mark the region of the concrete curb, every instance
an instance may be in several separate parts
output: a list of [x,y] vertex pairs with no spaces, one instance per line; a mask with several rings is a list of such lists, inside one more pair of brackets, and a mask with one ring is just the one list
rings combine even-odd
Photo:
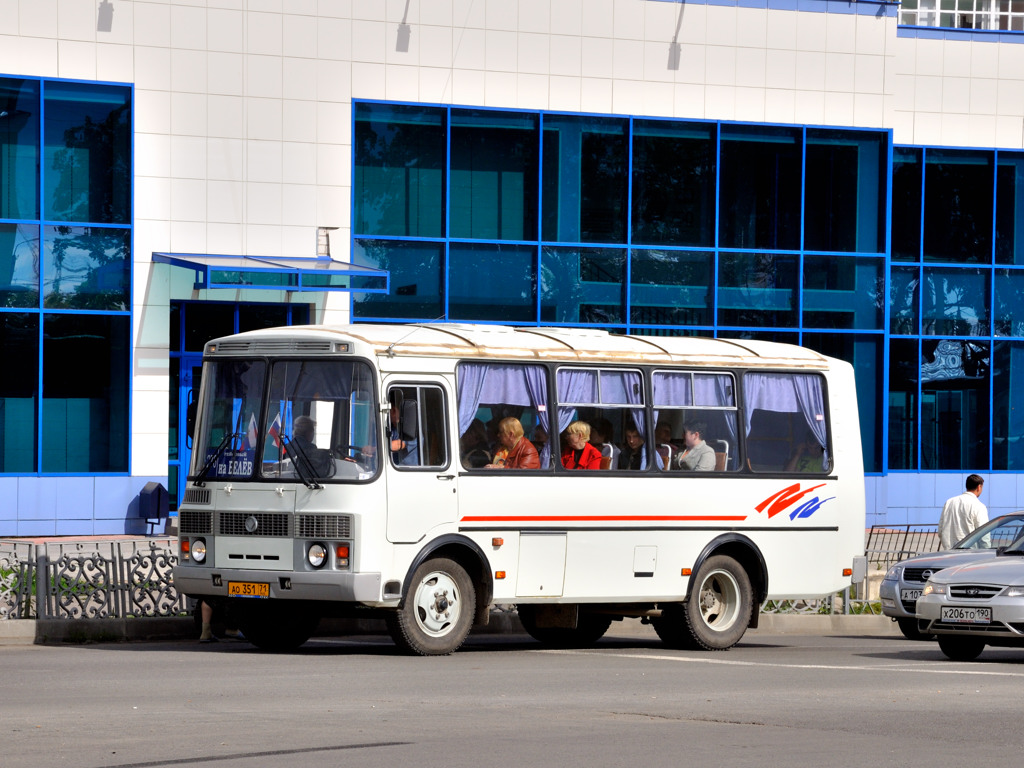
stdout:
[[[0,646],[46,645],[191,640],[197,637],[195,620],[190,617],[147,617],[124,619],[109,618],[91,619],[24,619],[0,621]],[[808,615],[761,614],[757,630],[749,630],[747,636],[790,634],[796,635],[849,636],[901,636],[898,626],[887,617],[876,615]],[[383,621],[370,619],[329,619],[322,622],[315,636],[325,637],[387,634]],[[494,612],[488,625],[474,629],[474,635],[525,634],[517,614],[506,612]],[[606,636],[656,638],[653,628],[636,620],[625,620],[613,623]]]

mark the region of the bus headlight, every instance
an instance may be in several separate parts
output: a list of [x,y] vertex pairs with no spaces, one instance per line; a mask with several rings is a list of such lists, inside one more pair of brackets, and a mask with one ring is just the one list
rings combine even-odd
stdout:
[[205,562],[207,553],[205,540],[201,539],[195,539],[191,544],[191,559],[196,563],[201,563]]
[[318,543],[310,545],[307,556],[310,564],[315,568],[320,568],[325,562],[327,558],[327,549],[322,545]]

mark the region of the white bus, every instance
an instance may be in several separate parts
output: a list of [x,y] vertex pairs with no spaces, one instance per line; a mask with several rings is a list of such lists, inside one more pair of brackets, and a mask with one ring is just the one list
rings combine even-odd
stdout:
[[179,512],[180,560],[173,583],[182,594],[229,603],[245,636],[262,649],[298,648],[326,616],[379,616],[400,648],[419,655],[448,654],[460,647],[473,625],[486,624],[493,604],[515,604],[525,629],[540,642],[562,646],[594,643],[618,619],[649,621],[665,644],[675,648],[728,649],[757,621],[762,600],[821,597],[842,590],[863,570],[865,516],[863,471],[853,372],[849,364],[794,346],[759,341],[614,335],[598,330],[442,324],[361,325],[271,328],[213,340],[206,345],[191,467]]

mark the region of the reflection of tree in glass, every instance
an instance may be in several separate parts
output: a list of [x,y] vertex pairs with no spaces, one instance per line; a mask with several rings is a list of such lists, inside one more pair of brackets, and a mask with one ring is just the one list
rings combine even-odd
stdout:
[[129,131],[130,125],[130,102],[113,108],[99,123],[86,114],[83,124],[64,130],[64,147],[52,152],[49,173],[60,174],[56,184],[47,184],[52,190],[53,218],[79,221],[128,223],[131,167]]
[[37,307],[39,299],[38,281],[39,271],[39,250],[38,227],[30,227],[18,225],[0,225],[0,306],[9,307]]
[[127,288],[128,268],[128,231],[119,229],[69,227],[63,225],[52,228],[55,234],[48,248],[48,266],[46,272],[44,305],[48,308],[103,309],[126,310],[128,298]]

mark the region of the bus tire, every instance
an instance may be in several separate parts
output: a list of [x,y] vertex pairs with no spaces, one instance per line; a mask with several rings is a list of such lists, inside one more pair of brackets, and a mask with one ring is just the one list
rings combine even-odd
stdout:
[[985,648],[985,642],[974,638],[946,635],[939,635],[937,639],[940,650],[949,659],[953,661],[971,661],[977,658]]
[[695,646],[705,650],[726,650],[736,644],[743,636],[749,624],[753,606],[752,589],[748,575],[742,566],[730,556],[717,555],[707,559],[697,571],[689,599],[683,608],[683,619]]
[[394,643],[405,652],[423,656],[451,654],[463,644],[473,624],[475,607],[475,591],[473,583],[464,568],[454,561],[446,558],[426,560],[417,568],[412,577],[410,589],[401,606],[387,617],[387,626]]
[[545,627],[537,625],[536,605],[519,605],[518,610],[519,618],[526,632],[537,641],[549,647],[562,648],[587,647],[593,645],[606,633],[612,622],[611,616],[599,614],[579,612],[576,628],[560,627]]
[[238,610],[238,625],[246,640],[262,650],[274,652],[292,651],[300,647],[311,637],[319,622],[319,615],[298,605],[280,604],[249,606]]

